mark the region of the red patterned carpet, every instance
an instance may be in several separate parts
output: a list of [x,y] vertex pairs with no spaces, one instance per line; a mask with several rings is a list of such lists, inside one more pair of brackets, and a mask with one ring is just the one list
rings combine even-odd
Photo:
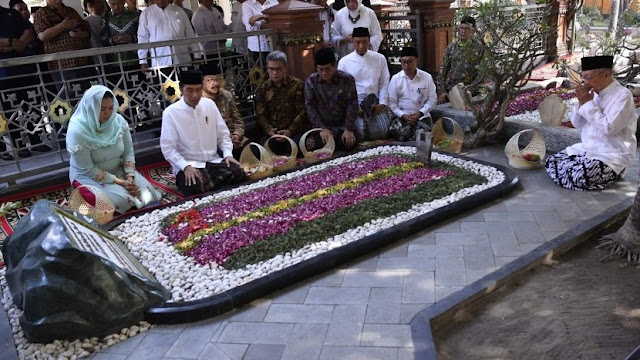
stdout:
[[[10,210],[5,214],[0,216],[0,244],[9,235],[13,233],[13,229],[17,224],[21,217],[27,214],[31,206],[37,201],[41,199],[46,199],[52,201],[65,208],[72,190],[69,183],[65,183],[16,195],[0,198],[0,203],[6,203],[10,202],[19,203],[18,207]],[[139,171],[155,186],[163,193],[163,200],[166,202],[173,202],[183,198],[175,185],[175,179],[171,172],[171,168],[167,162],[162,162],[138,168]]]

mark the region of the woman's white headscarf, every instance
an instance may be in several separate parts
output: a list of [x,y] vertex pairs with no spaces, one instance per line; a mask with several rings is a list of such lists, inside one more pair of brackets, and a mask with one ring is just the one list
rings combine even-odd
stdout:
[[[348,10],[350,15],[352,18],[356,18],[359,14],[359,13],[363,6],[362,4],[362,0],[357,0],[358,4],[358,6],[356,10],[352,11],[350,9],[346,9]],[[345,2],[345,6],[346,8],[346,4]]]

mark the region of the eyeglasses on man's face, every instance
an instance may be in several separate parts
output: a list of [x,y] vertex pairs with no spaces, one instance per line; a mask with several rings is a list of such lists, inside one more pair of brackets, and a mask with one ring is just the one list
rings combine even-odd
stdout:
[[283,71],[284,69],[284,67],[268,67],[267,70],[270,73],[278,73]]

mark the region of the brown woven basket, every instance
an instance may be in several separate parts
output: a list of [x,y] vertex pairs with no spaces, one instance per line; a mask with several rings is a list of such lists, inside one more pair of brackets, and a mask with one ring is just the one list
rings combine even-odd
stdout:
[[[432,130],[433,138],[433,148],[438,151],[445,151],[457,153],[461,151],[463,140],[464,142],[464,132],[458,123],[454,120],[448,117],[443,117],[438,120],[435,123]],[[453,129],[452,133],[450,135],[445,129],[444,122],[448,122]]]
[[[278,172],[288,170],[292,168],[296,165],[296,160],[298,152],[298,147],[295,142],[290,138],[286,136],[277,134],[266,140],[264,144],[264,148],[266,148],[272,156],[274,160],[274,171]],[[288,156],[284,155],[276,155],[272,150],[269,145],[270,141],[278,138],[282,138],[286,139],[289,143],[291,147],[291,152]]]
[[[250,179],[259,179],[271,175],[273,172],[274,164],[274,160],[270,152],[258,143],[252,142],[245,146],[241,153],[239,162],[240,162],[242,168]],[[259,158],[253,153],[252,148],[256,148],[259,154]]]
[[[115,206],[109,197],[98,187],[90,185],[82,185],[73,190],[69,198],[68,209],[72,210],[95,219],[99,224],[103,225],[109,222],[114,218]],[[81,193],[83,190],[91,192],[95,197],[95,204],[90,204],[82,197]]]
[[[546,153],[546,145],[543,136],[537,131],[533,129],[525,129],[513,135],[513,137],[509,140],[505,146],[505,155],[507,156],[510,167],[518,169],[531,169],[540,167],[543,163]],[[519,144],[521,135],[532,131],[532,137],[528,144],[523,148],[521,149]]]
[[320,131],[323,129],[317,128],[308,131],[303,134],[299,142],[301,150],[307,163],[311,163],[327,159],[331,157],[335,149],[335,142],[332,136],[327,141],[322,148],[312,151],[308,151],[306,148],[306,140],[307,136],[313,132]]

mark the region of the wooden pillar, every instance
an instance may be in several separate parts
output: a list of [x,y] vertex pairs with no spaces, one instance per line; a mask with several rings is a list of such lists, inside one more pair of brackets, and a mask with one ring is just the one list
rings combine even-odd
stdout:
[[557,55],[562,56],[568,54],[567,43],[567,39],[568,21],[567,17],[568,5],[568,0],[559,0],[558,16],[557,29],[557,37],[556,41]]
[[432,73],[439,72],[446,46],[452,42],[455,28],[454,19],[456,10],[449,7],[453,0],[409,0],[410,9],[412,14],[418,13],[422,18],[422,34],[423,44],[420,55],[425,66],[424,70]]
[[299,78],[304,81],[309,75],[315,71],[315,65],[313,54],[316,43],[322,42],[323,34],[323,22],[318,19],[318,13],[323,10],[323,7],[297,0],[285,0],[263,12],[269,16],[269,21],[261,27],[264,29],[275,29],[276,33],[276,43],[274,48],[282,51],[287,55],[288,61],[288,74]]

